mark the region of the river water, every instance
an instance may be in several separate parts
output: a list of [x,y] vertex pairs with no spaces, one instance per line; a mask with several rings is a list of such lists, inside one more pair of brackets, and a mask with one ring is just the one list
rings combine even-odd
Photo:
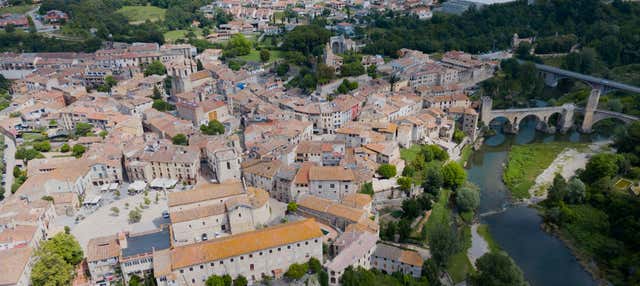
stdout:
[[509,193],[502,181],[502,173],[509,149],[514,145],[536,142],[567,141],[582,141],[586,142],[602,139],[598,136],[582,135],[576,132],[563,135],[552,135],[544,134],[535,131],[536,120],[529,120],[521,123],[518,135],[506,135],[498,130],[496,135],[486,138],[484,145],[470,157],[468,164],[468,179],[481,188],[481,201],[479,209],[479,214],[498,211],[497,213],[482,217],[481,222],[487,224],[490,232],[495,240],[514,260],[523,271],[525,278],[532,286],[541,286],[596,285],[595,281],[591,276],[580,264],[561,240],[543,231],[540,227],[542,220],[536,210],[523,206],[513,206],[509,207],[510,199]]

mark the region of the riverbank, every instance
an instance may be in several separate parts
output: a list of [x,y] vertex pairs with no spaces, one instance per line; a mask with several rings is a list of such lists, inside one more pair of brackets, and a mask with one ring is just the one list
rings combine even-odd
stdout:
[[[555,225],[543,222],[541,225],[541,229],[559,239],[571,252],[581,266],[591,275],[598,285],[603,286],[611,284],[606,281],[606,275],[598,266],[593,255],[582,249],[576,244],[571,234]],[[544,216],[545,210],[544,208],[538,206],[537,209],[541,216]]]
[[568,148],[580,150],[587,146],[583,143],[563,142],[549,142],[547,143],[534,143],[522,145],[514,145],[509,152],[505,169],[502,177],[505,184],[510,192],[513,199],[520,201],[528,201],[532,196],[530,191],[536,183],[536,178],[545,171],[562,151]]
[[578,169],[584,169],[590,157],[595,154],[607,151],[608,147],[613,141],[602,141],[583,146],[569,147],[560,152],[546,169],[536,177],[534,184],[528,191],[530,199],[527,201],[530,203],[536,203],[544,200],[547,196],[547,190],[552,183],[555,175],[560,174],[567,180],[574,176]]

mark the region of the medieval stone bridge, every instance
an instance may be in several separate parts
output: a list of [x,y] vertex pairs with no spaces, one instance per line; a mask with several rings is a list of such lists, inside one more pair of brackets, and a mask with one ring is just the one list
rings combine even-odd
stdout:
[[[608,80],[540,64],[534,64],[544,78],[545,84],[552,87],[556,87],[560,79],[569,78],[579,80],[589,85],[592,89],[588,99],[586,108],[581,108],[577,107],[573,104],[566,104],[562,106],[498,110],[492,110],[492,99],[488,97],[482,97],[481,119],[487,126],[493,120],[499,117],[506,118],[510,124],[505,131],[517,132],[519,124],[524,117],[535,116],[541,124],[540,127],[546,131],[554,131],[558,129],[563,132],[574,126],[574,113],[582,113],[584,117],[580,130],[586,133],[591,132],[593,125],[599,121],[610,118],[618,119],[627,124],[634,121],[640,120],[640,118],[621,113],[597,109],[600,95],[615,90],[621,90],[640,94],[640,88],[622,83]],[[555,114],[559,114],[559,119],[556,126],[551,126],[549,119]]]

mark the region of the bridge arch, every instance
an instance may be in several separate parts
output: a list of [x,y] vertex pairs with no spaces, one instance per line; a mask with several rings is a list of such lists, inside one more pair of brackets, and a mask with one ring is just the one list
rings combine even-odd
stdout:
[[514,123],[513,118],[503,115],[496,115],[491,118],[488,123],[487,126],[491,128],[493,126],[502,128],[503,131],[507,133],[513,133],[517,132],[517,127]]

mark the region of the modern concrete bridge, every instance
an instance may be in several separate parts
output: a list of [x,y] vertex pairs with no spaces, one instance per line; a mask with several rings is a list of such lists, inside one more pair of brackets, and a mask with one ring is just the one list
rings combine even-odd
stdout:
[[579,108],[572,104],[566,104],[562,106],[533,108],[512,109],[502,110],[492,110],[492,99],[484,96],[482,99],[481,120],[487,125],[494,119],[500,117],[505,117],[511,124],[509,132],[517,132],[520,121],[524,118],[530,116],[535,116],[539,121],[544,123],[547,131],[551,131],[549,120],[553,114],[559,114],[558,128],[562,133],[572,127],[574,122],[574,114],[577,112],[583,114],[584,118],[580,130],[586,133],[591,132],[594,124],[601,120],[611,118],[615,118],[627,123],[638,120],[640,120],[640,118],[621,113],[597,109],[600,95],[616,90],[621,90],[640,94],[640,87],[638,87],[574,72],[550,66],[539,64],[534,64],[544,78],[545,84],[552,87],[556,87],[560,79],[569,78],[579,80],[589,85],[592,89],[588,99],[586,108]]

